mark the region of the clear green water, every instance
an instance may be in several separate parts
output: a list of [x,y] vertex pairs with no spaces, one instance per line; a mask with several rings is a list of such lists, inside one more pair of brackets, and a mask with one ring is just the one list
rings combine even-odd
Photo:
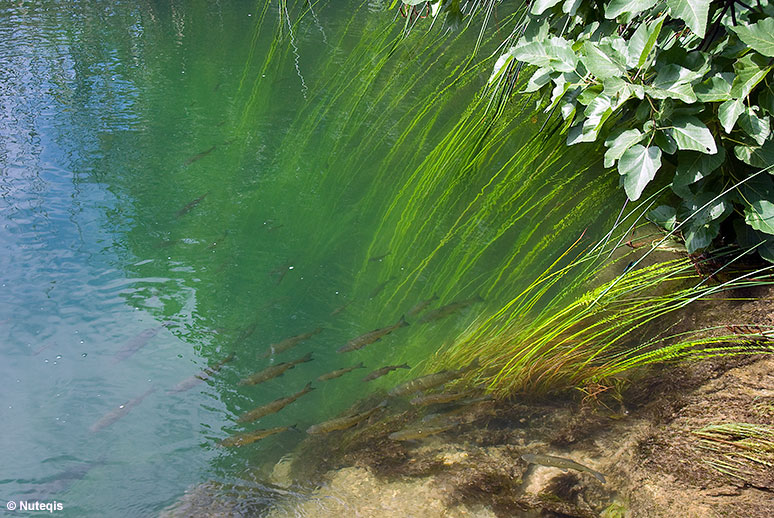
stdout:
[[[612,178],[603,179],[588,150],[565,150],[561,141],[540,149],[530,140],[540,128],[519,100],[502,123],[485,132],[482,105],[471,101],[487,78],[490,64],[462,69],[458,64],[477,37],[477,28],[447,37],[415,33],[392,52],[391,14],[378,11],[379,2],[320,2],[312,15],[290,2],[291,25],[277,17],[277,2],[62,2],[0,2],[0,319],[0,501],[31,499],[63,502],[62,517],[154,516],[192,484],[212,479],[263,487],[257,473],[291,449],[304,434],[289,432],[240,449],[221,449],[215,442],[235,432],[297,423],[300,430],[342,411],[370,391],[386,389],[413,374],[400,370],[366,386],[360,379],[378,366],[408,362],[418,373],[422,361],[466,326],[476,312],[494,309],[549,264],[588,227],[590,237],[602,234],[621,206]],[[359,351],[338,355],[335,350],[360,333],[396,322],[411,306],[435,294],[439,305],[480,295],[485,301],[435,324],[413,324]],[[315,359],[253,388],[236,382],[271,363],[260,357],[269,344],[320,326],[326,330],[273,360],[288,361],[311,351]],[[368,367],[332,381],[313,383],[316,390],[279,412],[247,426],[235,421],[242,412],[297,391],[323,373],[363,361]],[[210,379],[178,394],[166,390],[234,352],[236,358]],[[89,429],[104,415],[153,387],[157,388],[120,420],[92,433]],[[142,348],[118,362],[115,354],[148,328],[158,331]],[[282,501],[268,486],[258,492],[269,507]],[[484,57],[500,35],[492,30],[485,39]]]

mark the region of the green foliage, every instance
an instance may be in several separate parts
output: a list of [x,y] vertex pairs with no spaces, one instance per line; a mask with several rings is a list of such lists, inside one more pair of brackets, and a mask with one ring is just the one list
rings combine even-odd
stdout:
[[[565,267],[557,267],[558,261],[492,316],[482,316],[437,357],[430,370],[478,361],[477,367],[469,373],[469,383],[485,386],[498,396],[507,397],[516,394],[545,394],[598,384],[611,385],[634,368],[655,363],[689,359],[700,359],[726,355],[774,353],[773,329],[750,334],[719,334],[720,327],[670,335],[667,331],[649,339],[637,339],[640,333],[647,335],[649,324],[664,326],[664,317],[699,299],[705,300],[722,291],[756,284],[763,281],[748,281],[750,275],[742,274],[720,284],[711,285],[696,275],[694,265],[686,258],[663,261],[641,268],[637,259],[623,266],[633,256],[623,255],[614,260],[595,262],[601,252],[596,248],[578,256]],[[578,292],[578,288],[603,275],[612,268],[623,273],[593,289]],[[654,245],[662,246],[666,240],[654,239]]]
[[[606,149],[604,167],[616,167],[629,200],[639,200],[651,184],[671,184],[672,192],[666,206],[650,216],[654,222],[672,225],[732,184],[742,183],[719,201],[719,206],[681,229],[690,253],[709,247],[724,229],[749,246],[759,246],[763,258],[774,237],[774,182],[768,174],[757,178],[755,190],[743,188],[744,181],[757,171],[774,167],[774,136],[771,119],[774,114],[774,87],[771,82],[774,64],[774,2],[764,0],[751,7],[732,1],[690,0],[606,0],[603,9],[595,2],[536,1],[514,33],[518,35],[497,59],[489,84],[502,83],[502,78],[530,65],[534,70],[524,93],[539,92],[546,113],[557,113],[568,123],[567,145],[603,140]],[[752,231],[737,232],[740,222]]]
[[[732,289],[771,283],[770,266],[753,271],[737,272],[724,282],[711,283],[696,274],[698,267],[685,256],[641,266],[652,251],[673,249],[667,243],[673,230],[665,237],[652,236],[651,250],[639,257],[622,245],[623,237],[600,243],[561,266],[571,254],[573,247],[494,314],[482,316],[451,344],[440,352],[428,371],[468,364],[477,359],[476,367],[469,372],[468,383],[485,386],[500,397],[507,397],[520,393],[541,394],[552,393],[579,387],[614,384],[632,369],[653,363],[743,354],[774,353],[774,328],[739,334],[718,333],[724,326],[670,335],[667,316],[698,300],[706,300]],[[692,239],[706,239],[701,229],[714,221],[725,208],[718,200],[711,200],[684,218],[695,222]],[[663,226],[674,226],[678,214],[674,208],[662,206],[652,211]],[[625,237],[632,231],[627,223],[619,225]],[[620,272],[607,282],[598,283],[613,271]],[[648,338],[657,326],[662,332]],[[740,257],[725,257],[732,263]]]

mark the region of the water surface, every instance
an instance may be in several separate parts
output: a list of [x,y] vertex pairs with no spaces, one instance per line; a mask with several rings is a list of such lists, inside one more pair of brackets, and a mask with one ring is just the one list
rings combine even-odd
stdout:
[[[397,31],[389,29],[393,14],[378,11],[378,3],[323,2],[302,16],[301,1],[279,19],[276,3],[54,1],[0,4],[0,344],[1,500],[37,499],[64,502],[59,516],[151,516],[176,499],[189,485],[214,479],[262,488],[262,475],[304,435],[290,431],[237,451],[219,448],[215,442],[234,432],[298,423],[300,430],[347,408],[368,391],[388,388],[412,374],[400,370],[367,385],[360,380],[373,368],[407,362],[414,368],[466,326],[476,312],[495,307],[550,263],[591,223],[602,229],[619,207],[601,210],[599,200],[610,198],[615,186],[588,171],[581,154],[529,151],[513,157],[541,127],[517,107],[488,137],[491,144],[455,155],[442,147],[461,117],[478,115],[471,101],[488,76],[487,66],[463,70],[458,65],[478,33],[409,39],[390,54]],[[394,323],[413,305],[437,294],[434,306],[481,296],[484,301],[439,322],[421,325],[415,321],[362,350],[344,354],[334,352],[356,335]],[[242,412],[299,390],[320,374],[363,361],[369,367],[320,384],[301,400],[251,426],[236,422]],[[299,358],[310,351],[315,358],[260,386],[239,386],[237,381],[273,363]],[[271,343],[320,327],[325,330],[275,358],[261,358]],[[207,380],[179,393],[168,389],[233,353],[235,358]],[[96,426],[102,416],[146,392],[147,396],[119,420]],[[257,491],[269,508],[279,501],[275,490]]]

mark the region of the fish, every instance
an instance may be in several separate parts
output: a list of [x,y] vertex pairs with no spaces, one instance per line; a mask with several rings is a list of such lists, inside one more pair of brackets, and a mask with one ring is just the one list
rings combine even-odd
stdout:
[[292,425],[259,430],[243,433],[226,438],[218,442],[218,445],[224,447],[235,447],[247,445],[270,436],[287,431],[296,427],[296,425]]
[[245,413],[238,418],[238,422],[250,422],[271,414],[278,412],[304,395],[316,389],[312,387],[310,382],[299,392],[290,396],[284,397]]
[[390,282],[395,279],[395,276],[393,276],[378,285],[374,289],[369,296],[370,299],[372,299],[379,295]]
[[151,339],[156,336],[161,329],[168,326],[170,322],[165,322],[160,325],[155,327],[146,329],[128,341],[114,354],[112,363],[117,363],[129,357],[148,344]]
[[423,317],[418,320],[419,323],[426,323],[444,318],[470,306],[470,305],[484,301],[483,297],[477,296],[475,298],[457,302],[453,302],[451,303],[426,313]]
[[24,495],[30,500],[46,500],[53,496],[66,490],[76,482],[85,478],[88,473],[95,468],[106,464],[106,457],[103,453],[97,460],[93,461],[84,462],[77,466],[69,468],[57,474],[40,479],[34,482],[37,487],[33,490]]
[[356,369],[366,368],[362,361],[357,365],[345,368],[338,369],[328,373],[322,375],[317,378],[317,381],[325,381],[337,378]]
[[279,342],[270,345],[268,350],[263,355],[264,358],[283,352],[320,333],[325,329],[321,327],[314,328],[314,330],[287,338]]
[[338,353],[342,353],[360,349],[379,340],[388,334],[401,327],[404,327],[409,325],[404,316],[401,316],[398,322],[390,326],[373,330],[350,340],[343,346],[337,350]]
[[178,244],[182,242],[182,240],[180,239],[163,239],[159,241],[155,244],[156,249],[157,248],[167,248]]
[[207,246],[207,250],[214,250],[218,245],[220,243],[229,235],[229,230],[225,230],[222,234]]
[[434,425],[433,424],[408,428],[389,434],[387,438],[397,441],[408,441],[420,439],[441,433],[452,429],[459,426],[459,422],[455,421]]
[[38,348],[31,353],[34,355],[38,355],[45,350],[46,350],[54,346],[59,345],[55,342],[51,342],[48,344],[46,344]]
[[427,390],[444,384],[450,381],[461,377],[464,373],[478,365],[477,359],[467,366],[457,370],[447,370],[441,371],[410,380],[399,385],[392,389],[389,393],[392,396],[401,396],[415,392]]
[[182,381],[167,391],[167,393],[177,393],[187,391],[219,371],[222,367],[224,365],[232,360],[235,356],[233,352],[226,357],[218,362],[213,366],[204,369],[198,373]]
[[429,405],[447,403],[461,400],[471,395],[465,392],[438,392],[440,393],[427,394],[416,397],[410,400],[410,403],[415,406],[425,406]]
[[276,285],[279,285],[282,281],[288,272],[294,269],[292,262],[288,262],[283,265],[272,271],[268,274],[273,277],[277,277]]
[[569,469],[584,472],[588,472],[604,484],[606,481],[605,476],[601,473],[570,459],[556,456],[540,454],[523,454],[520,458],[529,463],[552,467],[556,467],[565,471]]
[[330,314],[330,316],[335,316],[342,312],[351,304],[352,304],[353,300],[351,300],[333,310]]
[[182,208],[176,212],[175,217],[179,218],[188,213],[200,203],[209,195],[209,191],[199,197],[191,201]]
[[106,414],[92,425],[89,429],[92,433],[96,432],[112,424],[130,412],[131,409],[138,405],[150,394],[157,389],[154,385],[142,394],[135,398],[130,400],[116,408],[116,409]]
[[239,335],[236,340],[236,342],[241,342],[245,340],[251,336],[256,330],[258,325],[258,320],[254,321],[241,331]]
[[334,419],[317,424],[310,427],[306,430],[308,434],[323,434],[347,429],[352,427],[367,419],[374,414],[387,406],[387,401],[382,401],[379,405],[369,410]]
[[434,294],[431,298],[425,300],[418,303],[414,306],[407,312],[407,316],[412,317],[417,315],[423,312],[433,301],[439,299],[438,295]]
[[369,262],[379,262],[383,260],[383,259],[391,254],[391,251],[390,251],[378,256],[374,256],[369,258]]
[[475,405],[479,403],[486,403],[494,401],[494,398],[490,395],[480,396],[482,397],[460,400],[452,410],[425,415],[420,421],[429,425],[433,425],[439,423],[449,422],[453,420],[459,423],[466,419],[465,414],[470,412],[469,405]]
[[288,370],[293,368],[300,363],[308,362],[312,360],[312,354],[311,352],[300,358],[290,362],[285,362],[272,366],[266,368],[240,381],[238,385],[253,385],[261,383],[283,375]]
[[185,161],[184,164],[186,166],[190,165],[195,162],[203,158],[213,152],[218,146],[214,145],[213,146],[204,151],[201,152],[194,155]]
[[363,378],[362,382],[369,382],[385,375],[396,369],[410,369],[411,367],[406,363],[400,365],[393,365],[387,366],[377,369],[373,371]]

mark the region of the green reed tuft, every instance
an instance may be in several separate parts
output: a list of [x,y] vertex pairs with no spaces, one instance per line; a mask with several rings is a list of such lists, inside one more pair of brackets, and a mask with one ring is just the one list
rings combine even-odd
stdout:
[[[541,394],[597,384],[609,384],[633,368],[654,363],[728,355],[774,352],[774,330],[740,334],[718,332],[723,326],[675,333],[654,331],[654,323],[671,329],[666,316],[698,300],[708,300],[717,294],[737,288],[771,283],[771,278],[760,278],[769,268],[740,274],[725,282],[710,282],[698,275],[696,266],[690,258],[682,257],[660,260],[651,265],[638,267],[635,256],[633,251],[608,260],[594,262],[599,253],[596,249],[577,254],[564,266],[559,265],[575,250],[577,243],[560,258],[494,314],[479,317],[463,334],[436,357],[432,367],[467,364],[478,358],[478,367],[469,374],[469,381],[484,385],[492,392],[501,396],[523,393]],[[591,288],[595,279],[611,269],[623,271],[611,280]]]

